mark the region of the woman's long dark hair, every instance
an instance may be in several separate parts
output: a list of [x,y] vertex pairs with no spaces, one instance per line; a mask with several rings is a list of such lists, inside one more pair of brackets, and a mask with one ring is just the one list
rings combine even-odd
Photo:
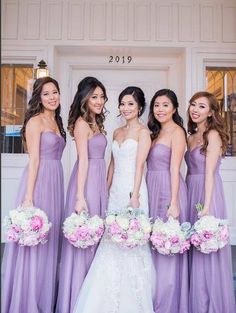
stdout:
[[178,100],[176,95],[173,90],[167,89],[161,89],[155,93],[151,101],[150,106],[148,121],[148,128],[149,128],[151,132],[151,136],[152,140],[156,139],[158,136],[160,132],[161,128],[161,123],[158,121],[156,119],[153,112],[154,106],[155,101],[157,97],[161,96],[165,96],[170,100],[173,105],[175,109],[175,111],[172,117],[174,122],[182,128],[187,139],[187,136],[186,131],[183,125],[183,120],[181,116],[179,115],[178,110],[179,105]]
[[[60,94],[60,91],[58,83],[56,80],[50,77],[45,77],[37,79],[34,83],[32,96],[28,104],[28,108],[25,114],[25,116],[22,129],[21,130],[21,135],[24,142],[26,142],[26,139],[25,134],[27,122],[29,121],[31,117],[38,115],[43,112],[44,112],[44,108],[41,102],[41,96],[42,90],[44,85],[48,83],[53,83]],[[62,119],[60,115],[61,108],[60,104],[57,109],[55,111],[55,119],[59,129],[61,135],[65,140],[66,142],[66,133],[63,127]]]
[[229,138],[225,130],[223,119],[220,114],[220,105],[214,95],[206,91],[201,91],[194,94],[189,101],[189,106],[187,111],[188,117],[188,133],[191,135],[197,132],[197,124],[193,122],[190,116],[189,112],[191,104],[199,98],[202,97],[207,98],[209,103],[210,110],[212,114],[212,115],[207,118],[206,129],[203,134],[203,145],[200,150],[202,154],[206,154],[206,152],[208,144],[208,135],[210,131],[211,130],[215,130],[218,132],[222,142],[222,155],[225,155],[228,145],[228,140]]
[[[96,88],[99,87],[102,89],[104,96],[105,102],[108,100],[105,87],[99,80],[93,77],[86,77],[78,83],[78,88],[73,101],[70,108],[68,120],[68,129],[72,137],[74,137],[74,129],[76,121],[81,116],[89,125],[91,129],[95,132],[97,130],[93,126],[93,121],[87,106],[87,102],[93,93]],[[105,133],[104,127],[105,115],[106,111],[105,106],[101,113],[95,115],[96,122],[98,126],[100,132]]]

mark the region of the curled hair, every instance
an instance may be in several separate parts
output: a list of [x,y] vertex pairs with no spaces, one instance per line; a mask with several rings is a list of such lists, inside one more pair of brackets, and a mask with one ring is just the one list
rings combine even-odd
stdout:
[[[29,121],[31,117],[38,115],[43,112],[44,112],[44,108],[41,102],[41,96],[42,90],[44,85],[48,83],[53,83],[60,94],[60,91],[58,82],[54,79],[50,77],[44,77],[38,79],[34,82],[32,96],[28,104],[28,108],[25,114],[22,130],[21,128],[21,135],[24,142],[25,143],[26,143],[26,139],[25,134],[27,122]],[[58,107],[55,111],[55,119],[61,135],[64,139],[66,142],[66,133],[63,127],[62,119],[60,115],[61,107],[60,103]]]
[[[75,95],[72,103],[70,108],[68,120],[68,129],[72,137],[74,137],[74,131],[76,120],[81,117],[88,123],[93,132],[97,131],[93,124],[93,121],[88,108],[87,103],[89,99],[93,93],[96,88],[99,87],[102,89],[104,96],[105,102],[108,100],[105,87],[99,80],[93,77],[85,77],[78,85],[77,91]],[[104,129],[105,114],[107,111],[104,106],[100,114],[96,114],[95,117],[96,122],[101,133],[106,133]]]
[[206,91],[201,91],[194,94],[189,101],[189,106],[187,111],[188,117],[188,133],[191,135],[196,133],[197,131],[197,124],[193,122],[190,116],[189,110],[192,103],[196,100],[201,97],[203,97],[207,99],[209,103],[209,107],[210,111],[212,114],[211,116],[207,117],[206,128],[203,134],[203,144],[200,150],[202,154],[206,154],[206,152],[208,144],[208,135],[210,131],[211,130],[215,130],[218,132],[222,142],[222,146],[221,147],[222,151],[222,155],[225,155],[226,151],[227,151],[228,141],[229,138],[225,130],[224,125],[223,119],[220,114],[220,106],[215,96],[212,94]]
[[181,116],[179,115],[178,110],[179,105],[178,100],[176,95],[173,90],[167,89],[161,89],[155,93],[151,101],[148,119],[148,128],[149,128],[151,132],[151,136],[152,140],[153,140],[157,138],[160,132],[161,128],[161,124],[155,117],[153,112],[154,108],[154,104],[157,97],[164,96],[166,96],[171,102],[175,110],[172,117],[173,121],[183,129],[186,139],[187,137],[186,131],[183,125],[183,120]]
[[144,113],[146,105],[145,96],[141,88],[133,86],[128,86],[130,87],[125,88],[120,94],[118,98],[118,107],[120,107],[121,103],[122,100],[124,96],[128,95],[132,95],[135,100],[136,101],[138,105],[139,111],[138,115],[139,117]]

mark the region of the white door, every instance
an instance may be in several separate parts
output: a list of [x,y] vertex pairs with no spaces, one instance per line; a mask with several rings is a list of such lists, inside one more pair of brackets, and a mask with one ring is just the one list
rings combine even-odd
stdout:
[[[111,151],[111,142],[114,129],[120,126],[123,122],[118,115],[118,96],[123,89],[129,86],[138,86],[143,90],[145,95],[147,106],[141,120],[146,125],[149,109],[149,105],[152,97],[157,90],[164,88],[169,88],[175,91],[178,97],[180,105],[180,113],[185,119],[185,114],[186,108],[184,99],[185,91],[185,81],[178,78],[183,71],[183,64],[181,55],[179,50],[171,49],[167,51],[161,51],[150,48],[145,50],[135,48],[128,50],[127,54],[136,55],[132,64],[109,64],[107,56],[110,55],[110,48],[101,49],[88,47],[87,49],[80,49],[70,52],[59,49],[56,62],[57,66],[56,76],[59,80],[61,91],[62,116],[65,128],[67,127],[69,109],[77,89],[78,84],[85,76],[93,76],[100,80],[106,88],[108,99],[106,107],[109,112],[106,118],[105,124],[105,128],[107,132],[108,145],[106,151],[106,163],[109,163]],[[65,178],[65,186],[67,186],[72,169],[77,158],[77,155],[74,141],[68,133],[66,146],[62,160]]]

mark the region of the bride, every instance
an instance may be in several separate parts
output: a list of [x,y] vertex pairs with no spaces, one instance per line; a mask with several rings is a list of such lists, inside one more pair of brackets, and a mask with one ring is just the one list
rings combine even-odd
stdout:
[[[152,262],[150,249],[148,245],[130,249],[121,248],[104,236],[97,250],[94,260],[86,277],[76,303],[73,313],[154,313],[152,299],[154,288],[153,274],[154,268]],[[110,187],[108,211],[122,211],[129,205],[135,208],[142,208],[148,216],[149,215],[147,189],[143,174],[144,167],[151,143],[149,132],[139,121],[139,118],[145,110],[145,99],[143,91],[137,87],[128,87],[119,95],[119,106],[120,114],[126,119],[126,125],[120,128],[116,129],[113,135],[112,152],[112,156],[108,172],[108,186]]]

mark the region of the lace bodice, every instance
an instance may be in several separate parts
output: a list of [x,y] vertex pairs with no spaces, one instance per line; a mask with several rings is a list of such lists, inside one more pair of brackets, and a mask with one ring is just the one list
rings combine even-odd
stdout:
[[[136,166],[136,162],[138,143],[136,140],[129,138],[131,139],[127,139],[121,144],[114,140],[112,144],[112,151],[114,159],[114,170],[111,188],[110,189],[108,211],[114,210],[117,211],[124,210],[128,206],[130,197],[130,192],[132,192],[134,187],[134,181]],[[144,177],[142,179],[140,190],[140,206],[148,215],[148,202],[147,189]]]

